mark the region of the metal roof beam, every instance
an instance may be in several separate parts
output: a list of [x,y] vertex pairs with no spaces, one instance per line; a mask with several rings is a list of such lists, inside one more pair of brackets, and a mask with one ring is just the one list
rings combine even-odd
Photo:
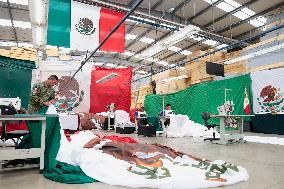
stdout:
[[184,6],[191,2],[193,0],[186,0],[184,1],[177,6],[171,13],[174,14],[178,11]]
[[152,10],[154,10],[160,6],[165,0],[159,0],[156,4],[151,7]]
[[200,16],[206,12],[211,8],[217,5],[223,1],[225,0],[219,0],[215,2],[209,6],[199,12],[195,15],[188,19],[186,20],[189,22]]

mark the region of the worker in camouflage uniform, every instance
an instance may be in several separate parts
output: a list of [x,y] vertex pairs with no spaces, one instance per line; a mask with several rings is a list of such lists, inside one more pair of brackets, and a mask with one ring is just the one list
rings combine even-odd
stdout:
[[55,103],[55,92],[53,88],[53,86],[57,85],[58,81],[58,77],[55,75],[51,75],[48,79],[47,81],[39,83],[34,84],[34,85],[31,92],[30,97],[28,109],[28,113],[31,114],[38,112],[43,106],[50,106],[50,105]]

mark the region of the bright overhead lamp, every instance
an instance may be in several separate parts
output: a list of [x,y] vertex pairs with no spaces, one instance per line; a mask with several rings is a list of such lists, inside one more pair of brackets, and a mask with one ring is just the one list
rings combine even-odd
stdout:
[[139,41],[143,42],[144,43],[150,44],[154,42],[155,40],[150,38],[144,37],[142,37]]
[[241,6],[242,5],[237,2],[233,0],[224,0],[225,2],[236,8],[241,7]]
[[[26,22],[14,20],[13,19],[14,27],[19,28],[27,29],[31,28],[31,26],[30,22]],[[5,19],[0,19],[0,26],[8,27],[12,27],[12,25],[11,20]]]
[[183,28],[178,31],[174,32],[175,33],[164,40],[163,39],[163,43],[166,45],[169,45],[170,46],[175,44],[183,40],[196,33],[200,31],[200,28],[192,25],[189,25]]
[[203,41],[203,43],[208,45],[213,46],[217,44],[219,42],[212,40],[207,40]]
[[204,39],[203,37],[193,35],[188,38],[195,40],[196,41],[200,41]]
[[18,45],[14,42],[1,41],[0,44],[0,46],[6,46],[6,47],[10,46],[14,46]]
[[138,70],[140,71],[136,71],[135,73],[143,75],[148,74],[146,73],[148,72],[144,71]]
[[187,26],[176,32],[175,32],[171,35],[165,39],[161,41],[156,43],[156,44],[149,48],[148,48],[141,53],[140,52],[139,57],[145,59],[151,57],[160,52],[164,50],[169,48],[169,47],[173,46],[183,40],[199,32],[200,30],[200,28],[192,25],[189,25]]
[[182,54],[186,56],[190,55],[191,53],[192,55],[192,52],[187,50],[184,50],[180,52]]
[[107,75],[96,81],[96,83],[104,83],[112,79],[116,78],[119,74],[115,73],[111,73]]
[[116,67],[116,65],[111,63],[107,63],[106,66],[107,67],[111,67],[112,68]]
[[215,48],[219,49],[229,46],[226,44],[221,44],[219,45]]
[[181,49],[181,48],[174,46],[172,46],[167,49],[175,52],[179,52]]
[[154,63],[165,66],[168,66],[168,62],[164,61],[158,61]]
[[210,4],[217,2],[219,0],[203,0],[206,2]]
[[222,2],[217,5],[215,6],[222,10],[226,12],[230,12],[234,10],[235,9],[237,9],[235,7],[225,2]]
[[159,61],[159,60],[152,57],[145,59],[150,62],[155,62]]
[[250,21],[249,23],[254,26],[257,27],[258,27],[262,26],[266,24],[267,20],[265,17],[261,16],[260,16],[256,18],[251,20]]
[[133,40],[137,38],[137,35],[131,34],[127,34],[125,37],[126,40]]
[[134,55],[134,53],[129,51],[124,51],[126,52],[122,53],[123,55],[130,56]]
[[102,62],[97,62],[93,64],[96,66],[101,66],[105,64]]

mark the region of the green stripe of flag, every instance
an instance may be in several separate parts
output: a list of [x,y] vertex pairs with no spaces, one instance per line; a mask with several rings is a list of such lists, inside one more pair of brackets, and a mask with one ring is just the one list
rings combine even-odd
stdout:
[[50,0],[49,3],[48,27],[47,36],[47,44],[50,45],[65,47],[70,47],[70,36],[71,16],[71,0]]

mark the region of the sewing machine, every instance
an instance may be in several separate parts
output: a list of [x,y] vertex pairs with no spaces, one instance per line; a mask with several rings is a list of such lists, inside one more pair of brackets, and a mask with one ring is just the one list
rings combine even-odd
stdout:
[[[231,101],[227,100],[227,90],[232,90],[230,89],[225,89],[225,97],[224,104],[220,106],[217,107],[217,108],[219,115],[212,115],[209,117],[214,118],[219,118],[220,120],[220,140],[214,140],[213,143],[224,144],[226,144],[233,141],[246,142],[242,139],[244,138],[243,131],[243,119],[244,117],[253,116],[251,115],[234,115],[232,114],[234,110],[234,105],[233,101]],[[225,129],[228,128],[227,130]]]
[[20,111],[21,104],[21,100],[18,96],[17,98],[0,98],[0,115],[15,114],[16,114],[19,109]]

